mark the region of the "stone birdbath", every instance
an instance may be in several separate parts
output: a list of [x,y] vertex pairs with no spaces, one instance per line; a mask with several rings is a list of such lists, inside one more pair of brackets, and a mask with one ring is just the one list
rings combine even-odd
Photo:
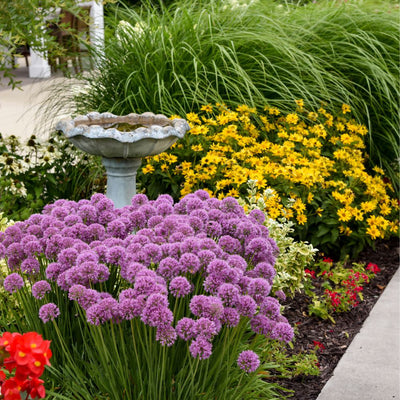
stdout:
[[183,137],[190,128],[187,122],[183,119],[175,119],[171,120],[164,115],[148,112],[141,114],[131,114],[124,116],[119,116],[109,113],[92,112],[72,119],[66,119],[57,123],[56,129],[61,130],[68,139],[78,148],[90,154],[102,157],[102,162],[106,169],[107,175],[107,187],[106,196],[112,200],[116,208],[120,208],[130,204],[132,198],[136,193],[136,174],[143,157],[155,155],[163,152],[179,139]]

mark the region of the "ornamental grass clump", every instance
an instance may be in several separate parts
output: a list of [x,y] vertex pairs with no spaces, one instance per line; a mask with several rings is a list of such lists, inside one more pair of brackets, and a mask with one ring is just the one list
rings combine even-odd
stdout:
[[274,264],[279,250],[264,224],[264,213],[254,210],[247,215],[236,199],[228,197],[222,200],[210,197],[207,192],[199,190],[175,203],[171,196],[165,194],[152,201],[142,194],[134,195],[131,205],[118,209],[102,194],[94,194],[90,200],[71,201],[61,200],[46,206],[41,214],[37,214],[6,229],[0,236],[0,255],[6,259],[10,274],[4,279],[4,288],[18,300],[25,318],[15,316],[18,325],[42,332],[52,340],[55,355],[51,371],[63,393],[86,399],[109,395],[113,399],[192,399],[200,396],[205,399],[270,398],[276,396],[275,385],[261,379],[266,370],[274,366],[266,360],[269,344],[292,341],[293,329],[281,312],[279,301],[271,293],[275,273]]

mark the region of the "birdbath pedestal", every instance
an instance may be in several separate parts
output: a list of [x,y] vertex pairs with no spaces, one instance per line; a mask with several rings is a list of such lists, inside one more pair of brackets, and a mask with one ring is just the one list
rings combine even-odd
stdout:
[[86,115],[60,121],[56,126],[76,147],[90,154],[101,156],[107,173],[107,189],[106,196],[112,200],[116,208],[120,208],[130,204],[132,198],[136,193],[136,177],[137,171],[141,164],[141,158],[158,154],[166,150],[177,140],[183,137],[190,128],[187,122],[182,119],[170,119],[163,115],[150,113],[136,114],[131,114],[124,116],[117,116],[113,114],[92,112]]

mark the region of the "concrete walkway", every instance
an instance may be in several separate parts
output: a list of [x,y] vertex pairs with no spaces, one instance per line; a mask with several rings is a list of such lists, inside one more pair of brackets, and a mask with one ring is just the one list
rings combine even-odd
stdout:
[[21,66],[14,70],[16,77],[15,79],[23,82],[19,89],[12,90],[8,84],[8,79],[0,77],[0,133],[4,136],[9,136],[14,135],[20,138],[23,143],[32,135],[36,135],[38,138],[47,139],[54,128],[55,121],[60,119],[69,115],[69,110],[66,108],[58,110],[53,116],[46,106],[45,100],[53,93],[61,88],[62,83],[68,79],[59,74],[47,79],[43,79],[37,78],[33,79],[28,77],[28,67],[19,65]]
[[399,269],[381,295],[359,333],[355,337],[336,367],[333,375],[321,392],[317,400],[383,400],[400,399],[400,293],[400,269]]
[[[378,300],[364,324],[360,332],[356,336],[335,369],[333,376],[324,387],[317,400],[400,400],[400,274],[399,269]],[[7,136],[12,134],[25,140],[34,134],[41,138],[47,137],[53,127],[42,125],[45,118],[43,103],[49,93],[45,91],[55,83],[62,83],[66,78],[58,76],[48,79],[37,80],[29,79],[26,66],[16,70],[18,78],[23,81],[22,90],[11,90],[0,81],[0,132]],[[69,115],[66,109],[64,115]],[[59,119],[63,117],[60,113]]]

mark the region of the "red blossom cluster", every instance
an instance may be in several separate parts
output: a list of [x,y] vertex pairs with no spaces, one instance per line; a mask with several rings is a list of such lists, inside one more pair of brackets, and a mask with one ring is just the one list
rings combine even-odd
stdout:
[[[21,393],[25,393],[31,399],[45,398],[45,389],[43,385],[44,381],[38,378],[43,374],[45,366],[50,364],[49,360],[52,355],[50,348],[50,341],[44,340],[41,335],[35,332],[29,332],[24,334],[5,332],[0,337],[0,398],[6,400],[22,400]],[[14,372],[14,376],[10,375]],[[6,374],[7,370],[8,376]]]

